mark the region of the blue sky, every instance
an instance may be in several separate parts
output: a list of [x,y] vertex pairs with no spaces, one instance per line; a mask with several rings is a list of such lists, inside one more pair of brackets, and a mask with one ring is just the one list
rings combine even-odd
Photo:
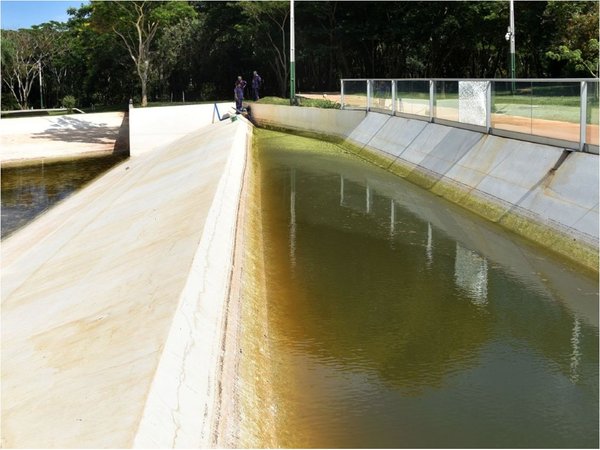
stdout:
[[69,1],[44,0],[40,1],[18,0],[0,0],[0,28],[15,30],[21,28],[26,28],[46,22],[53,21],[66,22],[69,17],[66,11],[70,7],[78,8],[83,4],[88,4],[87,0]]

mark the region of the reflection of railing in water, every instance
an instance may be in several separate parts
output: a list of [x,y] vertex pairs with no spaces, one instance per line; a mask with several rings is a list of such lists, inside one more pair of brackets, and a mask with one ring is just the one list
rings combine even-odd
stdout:
[[462,80],[458,79],[342,79],[340,102],[343,109],[362,109],[468,128],[491,134],[556,145],[577,150],[597,153],[600,142],[599,115],[599,79],[517,79],[513,80],[499,79]]

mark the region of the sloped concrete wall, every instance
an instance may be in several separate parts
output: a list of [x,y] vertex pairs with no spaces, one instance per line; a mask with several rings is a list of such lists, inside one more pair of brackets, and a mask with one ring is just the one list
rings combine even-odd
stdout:
[[[255,104],[252,109],[254,118],[259,124],[323,134],[330,128],[330,135],[344,136],[347,147],[359,156],[487,218],[593,269],[598,270],[599,207],[598,196],[599,185],[598,156],[584,153],[566,152],[562,148],[488,135],[481,133],[428,122],[369,112],[358,124],[348,121],[346,126],[331,127],[331,123],[344,122],[347,111],[313,109],[311,119],[307,121],[305,108]],[[338,119],[331,118],[335,113],[339,115]],[[315,123],[320,125],[313,130]]]
[[237,219],[246,152],[251,139],[251,125],[243,119],[211,124],[147,153],[125,161],[2,242],[2,330],[2,447],[45,448],[212,447],[220,383],[221,357]]

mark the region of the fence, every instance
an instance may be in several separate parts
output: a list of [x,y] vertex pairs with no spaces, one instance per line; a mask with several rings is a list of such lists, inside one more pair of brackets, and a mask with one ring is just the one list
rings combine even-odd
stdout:
[[598,154],[599,142],[599,79],[594,79],[341,79],[341,104],[343,109],[363,109],[461,127],[496,135],[562,146],[566,148]]

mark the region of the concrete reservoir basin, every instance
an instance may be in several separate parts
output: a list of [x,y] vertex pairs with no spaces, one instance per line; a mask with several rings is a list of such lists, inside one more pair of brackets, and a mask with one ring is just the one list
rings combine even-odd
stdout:
[[[309,108],[294,108],[313,122],[313,129],[334,138],[318,140],[254,127],[244,119],[211,123],[212,104],[178,111],[177,115],[199,119],[186,130],[183,122],[173,135],[157,126],[163,113],[174,119],[174,109],[130,111],[132,156],[8,236],[2,243],[2,446],[16,447],[598,447],[598,274],[573,258],[567,258],[471,211],[370,163],[356,149],[361,124],[376,119],[353,114],[351,118],[321,117]],[[272,115],[256,108],[256,120],[272,127]],[[286,115],[276,124],[287,129]],[[575,234],[579,244],[588,231]]]

